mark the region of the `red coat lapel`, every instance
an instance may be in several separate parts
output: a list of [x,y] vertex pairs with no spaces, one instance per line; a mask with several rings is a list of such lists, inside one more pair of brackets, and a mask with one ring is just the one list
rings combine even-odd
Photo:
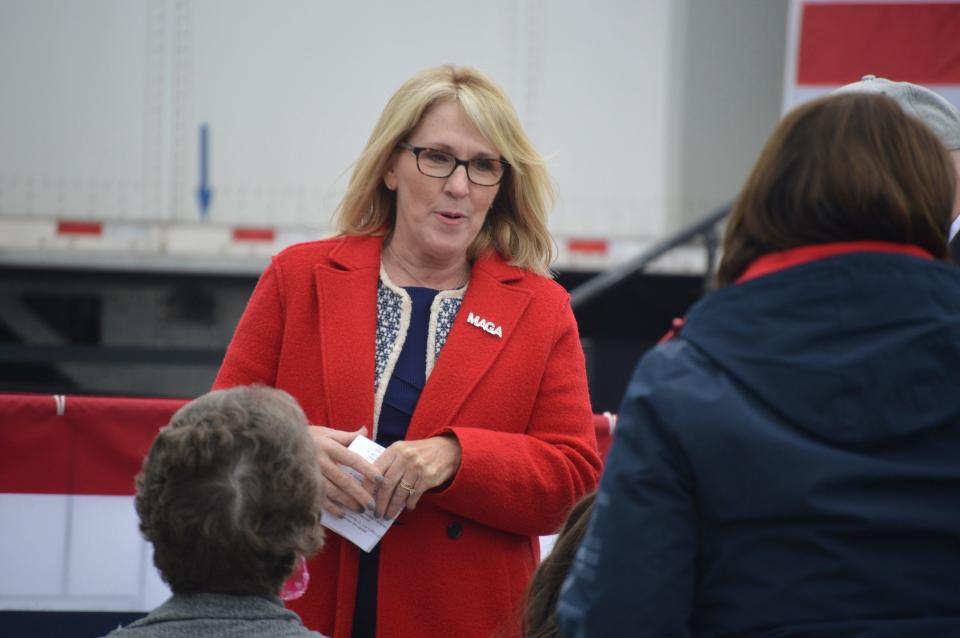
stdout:
[[[451,424],[461,406],[494,363],[502,350],[511,338],[530,300],[531,291],[508,285],[523,276],[523,270],[506,265],[499,257],[488,256],[479,259],[473,270],[468,290],[446,342],[420,398],[408,429],[407,439],[425,438]],[[501,328],[504,335],[500,338],[467,321],[471,313]]]
[[377,284],[379,276],[381,237],[350,237],[330,253],[328,262],[315,266],[315,279],[318,293],[321,355],[323,370],[318,372],[322,379],[331,427],[349,430],[365,425],[372,431],[374,392],[374,370],[377,309]]

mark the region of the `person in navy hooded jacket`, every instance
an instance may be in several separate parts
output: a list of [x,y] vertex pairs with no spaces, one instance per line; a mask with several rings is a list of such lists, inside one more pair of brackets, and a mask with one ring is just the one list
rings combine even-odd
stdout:
[[728,224],[717,289],[693,306],[680,333],[645,355],[627,388],[591,523],[558,603],[558,620],[563,636],[752,637],[960,637],[960,269],[944,262],[956,182],[950,158],[932,133],[884,95],[838,94],[802,106],[787,116],[773,133],[736,202]]

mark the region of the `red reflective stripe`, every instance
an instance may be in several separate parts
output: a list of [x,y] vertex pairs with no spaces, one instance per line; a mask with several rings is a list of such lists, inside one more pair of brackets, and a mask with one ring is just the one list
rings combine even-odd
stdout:
[[270,228],[237,227],[233,229],[232,235],[234,241],[256,241],[273,242],[275,238],[275,230]]
[[57,234],[89,235],[98,236],[102,234],[102,224],[97,222],[65,221],[58,221]]
[[960,3],[810,3],[803,6],[797,75],[799,85],[841,85],[859,80],[863,75],[870,74],[894,80],[909,81],[921,84],[960,84]]
[[608,251],[608,244],[607,240],[598,239],[594,240],[584,239],[572,239],[568,241],[568,249],[572,252],[578,252],[604,254]]
[[915,245],[873,241],[864,241],[860,242],[841,242],[806,246],[765,255],[752,262],[735,283],[741,283],[788,268],[809,262],[838,255],[859,252],[884,252],[910,255],[932,261],[933,256],[927,251]]

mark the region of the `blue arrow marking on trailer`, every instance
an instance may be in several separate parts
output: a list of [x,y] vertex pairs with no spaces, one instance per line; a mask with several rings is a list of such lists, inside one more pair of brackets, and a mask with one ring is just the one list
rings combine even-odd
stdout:
[[200,216],[203,220],[207,217],[208,211],[212,198],[212,190],[209,185],[209,147],[208,124],[201,124],[199,131],[199,183],[196,193]]

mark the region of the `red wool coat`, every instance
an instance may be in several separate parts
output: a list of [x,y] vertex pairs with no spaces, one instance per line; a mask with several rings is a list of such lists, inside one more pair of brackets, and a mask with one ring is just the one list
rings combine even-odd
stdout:
[[[566,292],[553,281],[510,266],[494,255],[476,261],[463,303],[409,423],[408,440],[452,433],[462,445],[462,464],[452,483],[441,491],[424,494],[415,511],[403,512],[381,541],[377,628],[380,637],[515,635],[525,587],[539,557],[538,535],[555,532],[576,500],[596,487],[601,465],[592,424],[582,349]],[[241,319],[215,383],[216,388],[260,382],[286,390],[298,399],[312,423],[347,430],[373,424],[376,309],[382,237],[352,237],[299,244],[278,254],[262,276]],[[325,548],[310,564],[311,581],[307,595],[291,604],[309,627],[336,638],[350,637],[360,549],[329,532]],[[467,321],[470,312],[502,328],[502,339]]]

